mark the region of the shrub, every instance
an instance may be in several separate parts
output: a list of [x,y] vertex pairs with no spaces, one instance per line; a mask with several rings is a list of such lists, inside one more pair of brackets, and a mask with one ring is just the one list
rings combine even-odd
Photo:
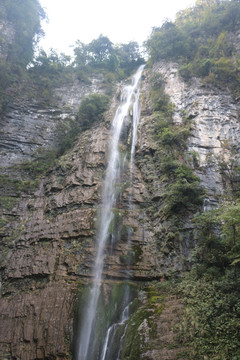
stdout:
[[177,18],[175,23],[165,22],[161,28],[154,28],[151,36],[146,43],[147,48],[150,54],[150,64],[162,59],[179,61],[181,66],[179,70],[180,74],[186,81],[193,77],[200,77],[216,85],[227,85],[238,96],[240,86],[239,71],[237,62],[230,58],[234,53],[234,45],[227,36],[228,32],[233,32],[238,29],[240,22],[240,8],[238,0],[232,1],[227,0],[217,1],[214,0],[210,1],[197,1],[196,5],[177,14]]
[[182,179],[177,179],[174,183],[170,185],[165,193],[166,201],[166,207],[165,209],[167,212],[178,213],[183,210],[189,210],[197,206],[202,205],[203,202],[202,197],[204,193],[204,188],[200,185],[199,180],[196,180],[192,182],[188,182],[186,178]]
[[186,141],[188,138],[190,134],[189,130],[185,128],[174,127],[170,128],[164,128],[158,135],[160,142],[163,146],[167,147],[170,149],[176,148],[179,150],[186,148]]
[[193,266],[191,271],[186,275],[180,287],[185,301],[185,313],[180,325],[181,335],[184,342],[188,341],[194,352],[194,360],[206,358],[219,360],[226,359],[238,360],[240,355],[239,324],[240,309],[239,305],[240,287],[240,244],[239,240],[240,226],[240,217],[239,213],[240,207],[238,200],[234,203],[228,201],[222,203],[218,208],[195,216],[194,222],[196,226],[196,238],[198,245],[192,255]]
[[108,109],[109,99],[109,97],[103,94],[92,94],[83,99],[83,100],[79,108],[78,113],[78,120],[83,131],[89,128],[93,124],[102,120],[103,120],[103,116],[104,112]]

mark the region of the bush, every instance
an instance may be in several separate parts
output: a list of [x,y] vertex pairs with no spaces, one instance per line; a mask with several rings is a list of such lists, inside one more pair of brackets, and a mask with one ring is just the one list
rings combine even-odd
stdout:
[[182,340],[189,343],[194,352],[193,357],[196,360],[205,358],[207,359],[222,360],[229,359],[238,360],[240,355],[240,341],[239,336],[240,326],[239,322],[240,312],[239,300],[240,294],[240,243],[239,239],[240,229],[240,205],[238,200],[234,203],[228,201],[222,203],[218,208],[195,216],[195,221],[196,238],[198,245],[192,255],[193,266],[191,271],[186,275],[180,287],[184,296],[185,304],[185,313],[180,325]]
[[174,124],[172,117],[174,107],[170,100],[169,96],[164,92],[164,82],[161,76],[157,74],[151,77],[151,83],[152,87],[150,93],[150,97],[152,102],[154,127],[156,135],[156,140],[158,147],[154,155],[154,159],[156,163],[156,168],[159,169],[160,181],[165,184],[165,191],[163,195],[164,202],[163,211],[168,216],[179,215],[190,211],[197,210],[198,206],[202,205],[203,200],[204,190],[200,183],[200,179],[194,174],[192,169],[188,165],[183,163],[184,159],[184,152],[187,147],[187,142],[191,133],[190,128],[189,119],[185,119],[181,125]]
[[199,180],[195,180],[190,182],[185,178],[181,179],[177,178],[175,182],[169,186],[167,191],[165,192],[166,202],[166,206],[165,211],[173,213],[178,213],[185,210],[190,210],[197,206],[202,205],[203,201],[202,198],[204,194],[204,189],[200,184]]
[[187,148],[186,147],[186,141],[190,135],[190,131],[186,128],[172,127],[171,129],[169,128],[164,128],[158,135],[161,145],[165,146],[165,147],[169,148],[169,150],[176,148],[179,150]]
[[108,109],[109,101],[109,97],[103,94],[92,94],[83,99],[83,100],[79,108],[78,113],[78,120],[83,131],[84,130],[85,130],[92,126],[92,124],[93,124],[102,120],[103,120],[103,116],[104,112]]
[[150,64],[162,59],[171,60],[177,60],[181,66],[179,70],[180,74],[186,81],[193,77],[200,77],[216,85],[228,85],[231,90],[238,95],[240,90],[240,84],[238,64],[231,57],[234,53],[234,45],[228,38],[228,31],[231,32],[238,30],[240,22],[240,4],[238,0],[234,1],[225,0],[219,1],[212,0],[210,1],[197,1],[196,5],[177,14],[177,18],[175,23],[167,22],[160,28],[153,29],[152,35],[146,43],[147,48],[150,54]]

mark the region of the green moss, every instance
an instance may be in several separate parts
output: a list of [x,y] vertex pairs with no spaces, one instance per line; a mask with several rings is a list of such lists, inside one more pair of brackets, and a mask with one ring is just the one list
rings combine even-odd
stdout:
[[134,228],[129,225],[127,225],[123,224],[121,228],[121,235],[120,235],[122,240],[127,240],[129,236],[132,236],[133,235],[135,230],[134,229]]
[[2,229],[8,222],[6,219],[2,218],[0,220],[0,229]]
[[15,197],[7,196],[0,196],[0,207],[4,209],[9,211],[13,209],[19,201],[19,199]]
[[134,257],[135,263],[139,262],[141,259],[143,252],[142,247],[140,245],[136,245],[136,244],[132,246],[133,251],[134,253]]
[[157,324],[156,319],[161,315],[164,308],[164,297],[161,288],[157,286],[158,283],[149,286],[143,289],[143,303],[138,307],[130,318],[128,325],[123,348],[122,357],[123,360],[136,360],[140,359],[145,352],[151,348],[152,341],[155,341],[157,337]]
[[142,323],[146,320],[147,324],[146,324],[148,328],[151,328],[151,332],[153,331],[152,324],[152,318],[151,320],[152,312],[150,309],[144,308],[140,308],[133,314],[129,321],[124,344],[122,355],[122,360],[139,360],[141,354],[147,349],[147,345],[145,342],[144,334],[139,333],[139,328]]

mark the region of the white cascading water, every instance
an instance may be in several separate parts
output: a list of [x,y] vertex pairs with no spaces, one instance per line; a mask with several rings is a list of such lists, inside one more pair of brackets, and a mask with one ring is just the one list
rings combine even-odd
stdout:
[[[119,347],[117,356],[115,360],[120,360],[121,352],[122,354],[123,343],[125,336],[127,328],[128,323],[127,322],[129,318],[130,300],[130,290],[128,284],[126,284],[125,295],[125,300],[128,305],[124,309],[121,317],[119,322],[112,324],[108,329],[104,341],[104,343],[101,355],[100,360],[106,360],[111,359],[111,343],[114,341],[118,328],[123,326],[123,330],[122,335],[119,342]],[[137,137],[138,122],[140,115],[139,99],[140,93],[140,88],[138,87],[135,91],[133,103],[132,108],[132,141],[130,155],[129,172],[130,170],[129,178],[131,184],[133,180],[133,171],[135,152]],[[132,207],[132,193],[129,193],[129,209],[133,208]],[[130,239],[131,237],[129,233],[128,238],[128,247],[130,250]],[[145,68],[142,65],[141,69]]]
[[[129,308],[130,304],[128,304],[123,311],[120,321],[117,323],[112,324],[107,331],[107,333],[105,339],[101,356],[100,360],[105,360],[107,355],[108,345],[109,341],[111,337],[114,339],[117,328],[122,325],[128,320],[129,316]],[[118,357],[115,359],[118,360]],[[121,343],[121,338],[120,341]]]
[[[137,90],[135,97],[135,100],[133,104],[133,118],[132,137],[131,153],[130,164],[130,168],[132,168],[134,162],[135,150],[136,146],[137,134],[138,123],[140,115],[139,98],[140,94],[140,90],[138,87]],[[144,68],[144,65],[143,66]]]
[[[109,157],[102,197],[102,202],[100,216],[100,225],[97,238],[97,251],[95,263],[93,271],[94,278],[92,287],[90,291],[88,305],[83,318],[78,345],[77,354],[77,360],[96,360],[91,358],[91,341],[97,310],[97,306],[99,298],[104,262],[104,250],[108,236],[108,230],[114,215],[112,211],[114,207],[116,200],[115,186],[120,176],[120,164],[119,141],[124,121],[128,115],[133,101],[133,96],[138,88],[138,85],[144,66],[143,64],[137,71],[133,78],[132,84],[124,87],[122,99],[122,103],[117,110],[112,125],[112,136],[109,147]],[[135,144],[136,138],[136,134],[134,139],[131,142]],[[132,157],[132,151],[135,152],[135,145],[134,146],[134,150],[131,150],[131,159]],[[137,95],[139,98],[139,91],[137,91]]]

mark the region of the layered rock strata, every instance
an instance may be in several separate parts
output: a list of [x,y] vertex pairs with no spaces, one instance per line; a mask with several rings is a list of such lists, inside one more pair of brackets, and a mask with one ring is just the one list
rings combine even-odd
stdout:
[[[94,260],[96,233],[102,186],[107,156],[107,146],[109,139],[109,125],[117,105],[115,99],[105,121],[82,133],[72,150],[59,159],[54,167],[48,171],[34,195],[25,195],[16,207],[10,211],[14,220],[1,231],[1,241],[2,257],[1,261],[0,346],[0,359],[29,359],[69,358],[69,341],[72,335],[74,311],[78,288],[89,281]],[[153,214],[150,209],[153,204],[161,204],[162,189],[159,187],[158,174],[152,162],[156,146],[149,93],[149,76],[146,71],[142,87],[142,111],[139,125],[136,158],[133,171],[132,183],[129,185],[129,170],[126,164],[122,184],[122,192],[116,208],[116,223],[119,228],[119,242],[115,244],[106,259],[103,273],[107,281],[119,281],[128,277],[137,281],[159,279],[173,271],[180,271],[184,266],[184,258],[188,258],[193,242],[192,234],[194,228],[187,220],[182,229],[182,240],[172,249],[164,248],[161,238],[162,231],[168,227],[166,220],[160,219],[157,213]],[[192,83],[186,84],[178,77],[176,64],[158,63],[153,71],[162,73],[166,81],[166,90],[175,106],[174,122],[181,124],[182,118],[187,116],[192,119],[192,135],[189,140],[189,152],[197,152],[198,164],[195,170],[207,190],[205,206],[213,206],[223,193],[229,181],[227,168],[220,172],[220,161],[222,156],[225,163],[238,159],[232,149],[239,150],[239,105],[228,92],[202,84],[196,78]],[[54,143],[54,131],[58,119],[74,115],[79,102],[84,94],[99,90],[95,82],[90,86],[81,89],[79,85],[58,89],[58,105],[47,110],[36,107],[29,101],[18,106],[14,105],[5,118],[1,134],[2,138],[1,166],[4,168],[29,158],[38,146],[47,146]],[[126,140],[122,150],[126,152],[130,136],[129,124],[126,124]],[[131,233],[132,250],[128,252],[127,237]],[[158,352],[153,350],[148,356],[154,358]],[[28,144],[24,139],[28,132]]]

